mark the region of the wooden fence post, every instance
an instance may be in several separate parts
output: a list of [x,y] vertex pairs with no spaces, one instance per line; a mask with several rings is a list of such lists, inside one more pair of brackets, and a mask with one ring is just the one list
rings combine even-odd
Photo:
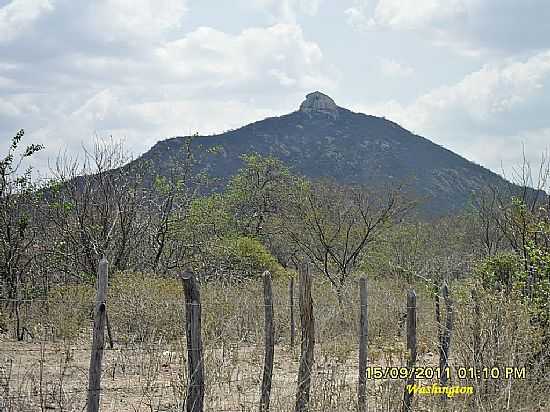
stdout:
[[[445,386],[448,379],[448,375],[445,371],[449,364],[448,360],[449,358],[450,343],[453,324],[453,307],[451,299],[449,295],[449,290],[446,281],[441,288],[441,295],[445,304],[446,312],[445,325],[443,325],[442,319],[440,326],[441,330],[440,337],[439,364],[441,373],[440,378],[440,385]],[[447,399],[446,395],[443,399]]]
[[[473,343],[473,367],[479,370],[483,367],[484,363],[482,340],[482,324],[483,316],[482,318],[481,298],[474,286],[471,291],[471,299],[473,306],[473,323],[472,327]],[[474,396],[470,397],[470,401],[469,403],[471,410],[480,410],[480,395],[483,396],[487,390],[487,385],[485,381],[481,379],[478,383]]]
[[471,289],[471,297],[473,304],[473,314],[474,318],[473,331],[473,352],[474,368],[480,368],[483,364],[482,347],[481,343],[482,337],[481,323],[482,315],[481,311],[480,298],[476,290],[477,289]]
[[408,357],[407,366],[408,370],[414,372],[409,374],[409,377],[406,382],[406,386],[404,391],[403,408],[403,412],[408,412],[412,411],[412,406],[413,392],[409,388],[414,385],[415,379],[414,370],[416,362],[417,353],[416,336],[416,295],[415,291],[411,289],[407,295],[407,343]]
[[99,265],[97,279],[97,285],[96,300],[94,316],[93,339],[89,370],[89,381],[87,399],[87,412],[98,412],[100,400],[102,364],[104,345],[104,332],[106,320],[106,302],[108,282],[108,261],[104,256]]
[[265,318],[265,325],[264,329],[265,337],[265,353],[263,375],[260,397],[260,412],[268,412],[270,405],[270,397],[272,382],[272,378],[274,354],[274,316],[273,307],[272,284],[272,277],[269,271],[265,271],[263,275],[264,296]]
[[114,344],[111,327],[109,319],[108,313],[106,310],[105,315],[106,319],[107,335],[109,343],[110,349],[114,349]]
[[360,313],[359,336],[359,366],[358,389],[358,412],[366,412],[368,403],[367,400],[367,382],[366,378],[367,366],[368,340],[367,342],[368,332],[368,323],[367,288],[367,281],[364,277],[359,280],[360,290]]
[[311,378],[314,362],[314,351],[315,339],[313,309],[313,304],[311,292],[312,284],[311,276],[309,272],[309,268],[306,263],[300,272],[299,293],[299,300],[301,327],[301,352],[298,376],[298,384],[296,397],[295,412],[305,412],[309,411],[309,405]]
[[199,288],[193,273],[189,271],[182,273],[182,279],[184,290],[186,313],[186,327],[188,379],[188,386],[187,397],[185,403],[187,412],[203,412],[204,392],[204,374],[203,353],[201,331],[201,305]]
[[294,347],[295,339],[295,327],[294,304],[294,279],[292,276],[289,281],[289,297],[290,319],[290,345],[292,349]]

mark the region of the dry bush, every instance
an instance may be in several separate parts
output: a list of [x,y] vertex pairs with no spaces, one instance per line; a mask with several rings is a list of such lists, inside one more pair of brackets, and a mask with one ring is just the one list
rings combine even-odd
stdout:
[[[550,390],[550,377],[547,372],[549,349],[541,346],[543,339],[542,331],[532,324],[529,307],[517,292],[486,290],[473,280],[455,288],[457,317],[451,356],[453,365],[458,366],[484,368],[525,368],[526,379],[509,378],[487,379],[462,379],[459,384],[475,386],[475,395],[465,402],[464,411],[469,408],[490,411],[512,410],[517,411],[541,411],[550,409],[548,398]],[[535,356],[542,351],[547,353],[546,359]]]
[[182,303],[182,285],[177,279],[160,277],[148,274],[135,273],[116,273],[110,284],[108,294],[108,313],[114,336],[116,340],[124,343],[170,341],[176,340],[184,336],[183,329],[184,310]]
[[81,333],[89,327],[95,298],[95,291],[93,287],[88,285],[71,285],[69,286],[56,287],[51,290],[47,300],[47,307],[42,309],[46,312],[41,314],[41,319],[44,319],[44,327],[52,339],[60,339],[69,341],[79,337]]

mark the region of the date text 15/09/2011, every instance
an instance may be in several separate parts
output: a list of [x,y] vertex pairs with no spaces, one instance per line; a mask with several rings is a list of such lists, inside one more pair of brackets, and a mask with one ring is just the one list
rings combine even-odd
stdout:
[[413,377],[417,379],[439,379],[443,377],[450,379],[454,377],[461,379],[482,379],[486,380],[491,379],[526,379],[526,371],[524,367],[519,368],[515,367],[484,367],[480,368],[470,367],[463,367],[445,368],[441,369],[437,367],[416,367],[412,368],[404,367],[382,367],[374,366],[367,368],[366,374],[367,379],[409,379]]

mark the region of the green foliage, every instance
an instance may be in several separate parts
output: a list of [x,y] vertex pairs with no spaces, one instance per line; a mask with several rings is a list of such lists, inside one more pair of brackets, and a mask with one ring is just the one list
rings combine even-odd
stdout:
[[[30,167],[21,171],[22,161],[42,149],[42,145],[30,145],[23,149],[17,161],[16,156],[20,151],[20,144],[25,132],[21,129],[12,139],[7,155],[0,157],[0,281],[5,288],[3,292],[10,298],[15,300],[21,288],[32,274],[31,265],[38,257],[36,250],[36,233],[38,225],[36,217],[38,198],[36,191],[37,187],[33,180]],[[20,337],[20,331],[16,331]]]
[[550,327],[550,250],[542,248],[531,241],[527,247],[528,257],[530,264],[529,269],[529,273],[524,276],[524,281],[523,285],[527,288],[527,292],[531,301],[531,306],[535,320],[542,326],[546,328]]
[[285,220],[292,223],[288,229],[290,240],[299,247],[300,252],[311,260],[318,270],[322,271],[339,293],[348,277],[359,268],[372,244],[381,240],[381,235],[393,225],[408,208],[408,202],[403,202],[398,189],[379,195],[361,186],[344,186],[332,181],[319,181],[304,185],[302,189],[293,200],[293,205]]
[[231,180],[224,192],[196,199],[192,201],[186,215],[172,224],[174,231],[187,249],[187,256],[196,270],[205,275],[222,275],[231,274],[248,276],[261,274],[266,269],[275,272],[281,271],[281,267],[278,262],[287,262],[292,252],[288,247],[288,241],[283,241],[280,235],[289,224],[283,217],[283,212],[293,191],[300,180],[291,174],[288,168],[278,159],[260,156],[256,154],[243,155],[244,166]]
[[228,257],[243,274],[248,276],[260,274],[265,270],[269,270],[274,274],[280,273],[282,269],[275,258],[269,252],[261,242],[253,238],[241,236],[234,238],[226,238],[222,243],[224,248],[228,253]]
[[284,208],[290,192],[298,180],[293,176],[287,166],[281,161],[273,157],[264,157],[254,153],[242,155],[244,165],[230,181],[224,196],[237,228],[240,234],[257,236],[265,234],[266,228],[270,224],[273,217],[279,214]]
[[265,269],[277,273],[282,269],[273,256],[267,249],[259,238],[247,233],[239,221],[240,217],[235,210],[237,199],[243,199],[237,195],[238,190],[233,190],[228,193],[212,195],[196,199],[191,204],[187,216],[182,220],[178,221],[175,225],[180,236],[189,247],[189,257],[195,270],[202,274],[219,276],[223,275],[251,276],[260,275]]
[[220,194],[215,194],[210,196],[198,198],[191,202],[188,214],[183,222],[179,222],[184,225],[184,230],[193,235],[195,239],[200,242],[204,242],[211,238],[219,238],[229,233],[233,233],[233,227],[232,218],[228,209],[225,197]]
[[530,239],[526,245],[525,249],[527,253],[525,257],[512,253],[500,254],[485,258],[476,268],[476,275],[481,280],[483,287],[487,290],[505,290],[519,294],[527,305],[532,316],[532,322],[546,329],[550,324],[550,251],[538,245]]
[[194,265],[198,273],[216,276],[227,276],[248,277],[261,275],[263,271],[268,270],[275,274],[282,273],[283,269],[260,241],[254,238],[243,236],[230,235],[219,239],[214,239],[208,242],[208,246]]
[[159,194],[166,195],[170,194],[173,191],[181,191],[185,188],[185,183],[184,178],[177,178],[172,181],[165,176],[157,175],[154,179],[153,183],[153,187]]
[[383,234],[381,241],[373,245],[363,260],[360,269],[365,272],[380,276],[395,275],[406,278],[410,282],[413,275],[422,272],[424,264],[431,256],[430,240],[432,236],[430,225],[420,222],[405,223],[391,227]]
[[521,262],[517,255],[513,253],[501,253],[494,256],[490,256],[481,261],[475,268],[475,272],[481,281],[483,286],[487,288],[505,289],[510,290],[513,286],[517,287],[519,283],[525,281],[525,274],[522,270]]
[[[507,290],[484,287],[482,280],[473,277],[465,281],[451,285],[456,314],[453,335],[454,342],[452,356],[457,364],[469,365],[476,368],[481,368],[487,365],[512,365],[518,368],[526,368],[529,378],[523,382],[527,385],[525,390],[516,389],[519,397],[538,380],[537,376],[542,365],[536,361],[536,354],[544,350],[544,329],[533,323],[531,303],[526,299],[521,290],[515,289]],[[497,395],[509,390],[509,381],[502,379],[479,380],[468,376],[463,384],[476,386],[476,396],[495,405],[492,410],[506,410],[506,397]],[[509,269],[511,264],[509,261],[510,255],[483,266],[488,268]]]

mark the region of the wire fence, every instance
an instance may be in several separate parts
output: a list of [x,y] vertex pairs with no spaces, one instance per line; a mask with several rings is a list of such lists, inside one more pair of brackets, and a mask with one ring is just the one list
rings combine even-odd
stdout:
[[[106,347],[104,353],[101,405],[104,410],[114,411],[139,410],[182,410],[187,385],[185,325],[185,304],[180,290],[167,299],[163,294],[113,290],[107,300],[107,310],[112,328],[114,348]],[[22,342],[6,341],[0,346],[2,399],[5,411],[34,406],[38,410],[56,407],[60,410],[81,410],[87,400],[87,375],[91,344],[93,295],[92,290],[79,296],[71,293],[26,299],[0,299],[3,305],[18,303],[22,323],[29,333]],[[243,284],[203,285],[202,296],[205,380],[205,411],[258,411],[264,352],[264,313],[266,308],[260,281],[251,281]],[[356,312],[360,308],[356,299],[349,299],[350,308],[339,308],[337,300],[324,284],[316,297],[318,304],[316,338],[317,344],[311,406],[323,411],[324,405],[341,406],[341,411],[356,408],[357,350]],[[271,410],[292,410],[295,402],[300,351],[298,335],[295,346],[291,346],[290,329],[299,329],[298,292],[293,293],[295,301],[290,302],[287,280],[276,282],[274,297],[275,321],[275,360],[271,397]],[[291,326],[291,311],[297,325]]]
[[[46,297],[19,299],[0,299],[0,306],[7,309],[2,318],[4,333],[0,339],[0,411],[81,411],[86,408],[88,379],[93,324],[94,290],[75,287],[52,292]],[[110,289],[106,306],[113,338],[113,349],[107,343],[104,352],[100,410],[107,412],[166,411],[183,411],[188,386],[185,302],[180,283],[149,284],[146,279],[138,279]],[[202,332],[204,346],[205,392],[205,411],[243,412],[259,410],[265,345],[263,292],[261,281],[252,280],[247,283],[201,284]],[[315,345],[310,402],[310,411],[356,411],[357,399],[359,343],[358,329],[361,306],[356,280],[352,280],[340,299],[322,278],[315,278],[313,290],[315,329]],[[406,328],[406,284],[369,282],[369,366],[406,366],[408,358]],[[275,279],[273,291],[275,334],[275,348],[271,402],[271,411],[292,411],[295,405],[300,357],[300,319],[297,290],[293,295],[296,301],[289,301],[288,279]],[[438,364],[439,339],[433,301],[429,291],[418,290],[418,365],[435,368]],[[368,411],[401,411],[405,379],[381,379],[368,381]],[[460,345],[467,347],[469,338],[466,334],[475,324],[473,305],[456,309],[457,326],[452,338],[451,365],[471,366]],[[529,381],[523,386],[516,382],[497,381],[492,384],[478,384],[476,389],[487,394],[486,406],[506,395],[508,383],[515,394],[528,393]],[[18,305],[20,326],[27,330],[21,342],[14,339],[15,318],[6,311],[13,303]],[[413,404],[419,410],[439,410],[439,399],[416,399]],[[454,402],[455,410],[474,410],[471,398]],[[494,341],[511,338],[512,331],[503,331]],[[294,310],[295,345],[291,345],[292,315]],[[521,397],[515,404],[534,405]],[[499,321],[502,328],[506,323],[504,311]]]
[[[105,349],[102,388],[102,410],[116,411],[137,410],[181,410],[186,391],[185,350],[174,351],[176,345],[144,344],[139,347],[125,347],[116,343],[113,350]],[[57,404],[59,410],[81,410],[86,401],[87,372],[90,348],[74,347],[65,350],[61,347],[52,350],[49,344],[43,344],[43,348],[2,348],[0,355],[3,364],[1,380],[4,392],[0,398],[4,404],[4,410],[26,410],[30,404],[36,406],[48,404],[50,409]],[[225,348],[205,346],[204,357],[206,376],[205,410],[218,411],[249,411],[258,409],[262,364],[262,344],[244,345],[236,343]],[[298,366],[297,352],[278,347],[276,354],[277,366],[274,374],[272,396],[273,410],[291,410],[295,399],[296,381]],[[316,369],[315,375],[320,387],[338,389],[342,397],[346,388],[351,401],[355,392],[352,374],[356,370],[350,365],[330,366],[320,364]],[[6,387],[8,377],[14,380],[9,391]],[[116,405],[117,401],[123,402],[124,406]],[[313,397],[321,396],[315,390]]]

